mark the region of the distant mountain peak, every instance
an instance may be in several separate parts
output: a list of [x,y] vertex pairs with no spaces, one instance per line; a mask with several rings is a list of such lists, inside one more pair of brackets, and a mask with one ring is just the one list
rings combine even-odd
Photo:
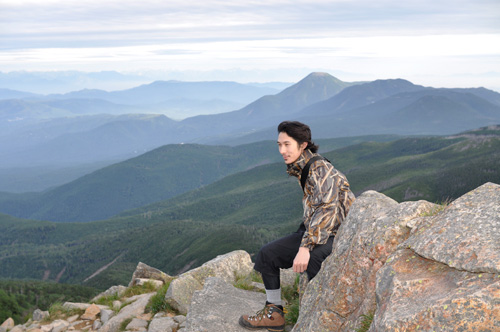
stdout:
[[316,77],[314,76],[318,77],[325,76],[329,77],[333,76],[328,73],[324,72],[313,72],[306,77]]

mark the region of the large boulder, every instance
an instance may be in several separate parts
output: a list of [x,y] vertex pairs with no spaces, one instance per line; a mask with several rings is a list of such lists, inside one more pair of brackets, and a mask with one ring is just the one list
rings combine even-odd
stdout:
[[325,261],[320,272],[308,285],[302,299],[299,319],[293,331],[353,331],[360,316],[375,309],[375,286],[376,274],[390,255],[400,243],[407,239],[410,232],[405,223],[432,207],[434,205],[425,201],[413,202],[407,202],[400,204],[384,195],[374,191],[368,191],[361,195],[354,203],[348,216],[340,228],[333,245],[333,252]]
[[467,331],[499,331],[500,296],[499,257],[498,244],[500,240],[500,186],[488,183],[456,200],[443,211],[432,216],[437,206],[425,201],[398,203],[379,193],[372,191],[366,192],[357,199],[336,237],[332,253],[323,264],[321,271],[308,285],[302,300],[299,319],[293,331],[352,331],[359,328],[364,317],[375,314],[369,331],[410,331],[414,330]]
[[488,183],[459,198],[440,214],[419,220],[412,229],[410,238],[399,247],[379,273],[377,277],[377,310],[371,331],[425,330],[456,331],[500,331],[500,186]]
[[187,314],[194,292],[202,289],[207,277],[217,277],[228,283],[234,283],[237,276],[246,276],[253,270],[253,264],[249,254],[242,250],[237,250],[224,255],[221,255],[199,267],[182,274],[177,278],[172,281],[166,294],[165,298],[168,303],[182,314]]

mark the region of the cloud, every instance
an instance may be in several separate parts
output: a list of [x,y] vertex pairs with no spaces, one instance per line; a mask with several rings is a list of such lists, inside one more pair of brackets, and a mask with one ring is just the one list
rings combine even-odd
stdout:
[[241,0],[232,2],[215,0],[196,1],[190,0],[105,0],[3,0],[0,4],[0,70],[45,70],[68,69],[93,70],[106,69],[123,70],[160,68],[173,71],[186,70],[210,70],[300,68],[334,70],[380,76],[432,75],[439,71],[445,76],[459,71],[472,73],[485,72],[498,68],[500,25],[500,3],[496,0],[422,0],[416,1],[372,0]]
[[19,41],[27,46],[41,38],[60,47],[72,42],[70,36],[78,37],[82,43],[98,42],[103,39],[116,45],[193,40],[228,40],[273,38],[330,37],[364,35],[451,33],[465,33],[490,32],[499,30],[498,15],[500,6],[493,1],[351,1],[300,0],[296,1],[268,1],[250,0],[234,2],[212,0],[198,1],[168,1],[146,0],[140,1],[52,0],[46,1],[14,0],[1,3],[2,35],[15,34]]

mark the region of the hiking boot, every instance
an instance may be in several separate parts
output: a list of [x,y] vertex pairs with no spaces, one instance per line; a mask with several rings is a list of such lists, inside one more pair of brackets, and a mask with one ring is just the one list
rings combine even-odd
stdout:
[[285,325],[284,312],[281,306],[277,306],[273,304],[267,304],[264,308],[252,316],[246,315],[241,316],[239,320],[239,324],[243,327],[252,330],[263,329],[267,329],[274,332],[275,331],[279,332],[284,331]]

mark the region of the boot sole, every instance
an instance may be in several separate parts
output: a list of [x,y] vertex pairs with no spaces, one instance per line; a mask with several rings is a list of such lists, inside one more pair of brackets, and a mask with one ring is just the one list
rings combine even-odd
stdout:
[[284,326],[280,328],[281,327],[266,328],[269,330],[267,331],[278,332],[283,332],[284,330]]

